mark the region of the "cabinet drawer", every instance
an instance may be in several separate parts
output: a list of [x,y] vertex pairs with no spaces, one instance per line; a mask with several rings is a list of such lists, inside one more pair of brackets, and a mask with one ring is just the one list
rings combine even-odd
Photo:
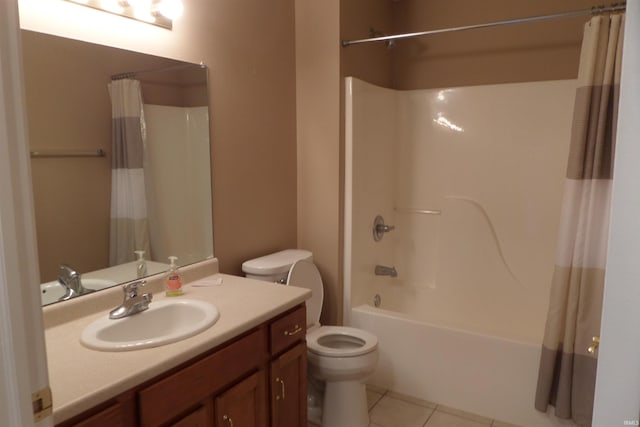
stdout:
[[266,340],[264,328],[261,328],[255,332],[225,347],[170,376],[144,389],[139,392],[139,406],[141,426],[156,426],[173,418],[186,408],[200,402],[208,396],[214,394],[249,372],[259,367],[266,357],[266,351],[265,344]]
[[276,355],[297,342],[305,339],[306,333],[306,309],[303,304],[290,313],[272,322],[270,326],[270,350],[272,355]]

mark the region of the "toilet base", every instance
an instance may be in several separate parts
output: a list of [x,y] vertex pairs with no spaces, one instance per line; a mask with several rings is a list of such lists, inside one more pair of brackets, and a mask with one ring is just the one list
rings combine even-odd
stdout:
[[369,423],[366,392],[365,384],[359,381],[343,381],[339,382],[326,382],[325,387],[322,418],[322,427],[367,427]]

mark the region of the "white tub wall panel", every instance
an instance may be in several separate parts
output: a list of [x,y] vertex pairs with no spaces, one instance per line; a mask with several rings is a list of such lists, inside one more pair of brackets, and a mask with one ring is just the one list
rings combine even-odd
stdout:
[[393,265],[393,256],[392,233],[387,234],[381,242],[374,242],[372,234],[373,220],[377,214],[381,214],[389,224],[394,222],[393,202],[395,183],[395,156],[393,147],[396,139],[396,91],[380,88],[353,78],[352,145],[353,155],[352,208],[351,294],[352,304],[371,303],[375,292],[371,285],[379,286],[389,278],[374,277],[373,272],[376,264]]
[[401,287],[407,289],[436,290],[436,274],[438,270],[437,265],[441,233],[442,216],[438,215],[426,216],[398,211],[395,216],[395,229],[392,236],[394,245],[395,262],[398,273],[398,279],[394,282],[395,286],[387,289],[387,291]]
[[[396,232],[396,260],[401,280],[389,283],[388,294],[401,285],[436,289],[439,304],[445,312],[461,313],[470,328],[486,322],[478,322],[477,313],[491,323],[498,324],[515,314],[524,328],[514,339],[541,339],[546,311],[556,243],[564,173],[569,140],[575,80],[559,81],[398,92],[398,126],[396,180],[396,206],[401,207],[442,210],[442,217],[396,213],[396,222],[400,227]],[[482,204],[497,234],[504,257],[514,274],[514,278],[501,260],[496,242],[484,216],[470,203],[445,198],[448,196],[468,197]],[[456,131],[439,125],[436,121],[441,116],[464,131]],[[489,305],[475,308],[474,301],[486,300]]]
[[192,107],[188,108],[145,104],[144,109],[147,132],[147,150],[150,161],[145,170],[146,177],[150,182],[147,188],[156,206],[162,206],[162,209],[152,209],[147,210],[151,230],[172,230],[172,233],[150,233],[152,258],[160,262],[167,262],[167,256],[177,256],[180,266],[202,260],[204,254],[213,256],[212,206],[210,197],[201,197],[202,194],[211,194],[209,142],[208,107]]
[[413,91],[398,92],[398,138],[396,146],[398,153],[396,200],[399,207],[422,209],[440,209],[442,205],[442,186],[446,179],[448,171],[448,165],[441,163],[449,157],[446,152],[455,140],[465,135],[447,131],[433,123],[434,113],[438,108],[432,105],[434,96],[443,91],[431,90],[417,90]]
[[373,385],[515,424],[530,427],[566,426],[572,424],[535,411],[533,405],[540,351],[537,346],[428,325],[408,319],[396,318],[394,314],[367,307],[357,307],[352,314],[353,325],[376,334],[379,340],[380,362],[376,371],[369,381]]

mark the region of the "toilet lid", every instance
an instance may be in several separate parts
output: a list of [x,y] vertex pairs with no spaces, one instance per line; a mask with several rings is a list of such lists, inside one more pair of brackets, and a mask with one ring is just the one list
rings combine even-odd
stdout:
[[324,326],[308,333],[306,338],[308,351],[322,356],[331,357],[349,357],[360,356],[376,350],[378,345],[378,340],[376,336],[366,331],[357,328],[338,326]]
[[287,280],[287,285],[310,289],[312,291],[312,295],[310,299],[306,301],[307,327],[320,323],[319,322],[323,301],[323,286],[320,274],[314,263],[306,260],[299,260],[290,269]]

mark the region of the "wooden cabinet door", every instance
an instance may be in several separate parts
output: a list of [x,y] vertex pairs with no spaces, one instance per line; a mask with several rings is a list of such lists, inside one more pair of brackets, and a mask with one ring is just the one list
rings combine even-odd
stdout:
[[307,427],[307,371],[306,344],[302,342],[273,361],[271,365],[270,381],[271,399],[271,419],[273,427]]
[[211,399],[206,402],[201,406],[177,422],[173,423],[170,427],[211,427],[214,425],[213,418],[213,400]]
[[265,375],[265,371],[258,371],[215,398],[215,415],[217,427],[267,427],[267,405]]

